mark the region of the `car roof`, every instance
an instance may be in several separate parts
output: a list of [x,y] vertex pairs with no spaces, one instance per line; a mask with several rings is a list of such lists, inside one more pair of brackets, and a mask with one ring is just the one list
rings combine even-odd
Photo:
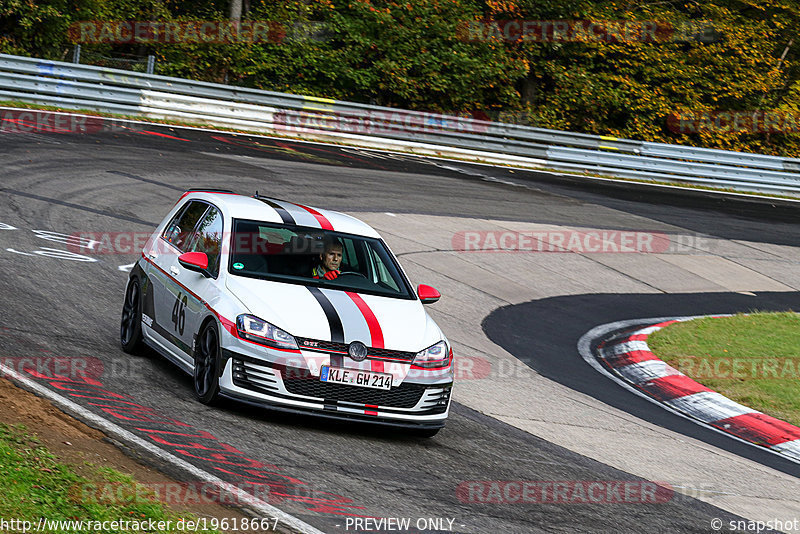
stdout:
[[204,200],[212,203],[219,207],[225,215],[232,218],[298,225],[375,238],[380,238],[378,232],[366,223],[346,214],[335,211],[308,206],[270,197],[252,197],[231,192],[190,190],[185,193],[178,202],[190,199]]

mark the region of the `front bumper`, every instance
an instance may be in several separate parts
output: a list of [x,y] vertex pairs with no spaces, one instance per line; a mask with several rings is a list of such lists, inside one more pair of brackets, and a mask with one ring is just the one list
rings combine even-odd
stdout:
[[424,384],[404,382],[388,391],[322,382],[307,370],[262,360],[228,350],[223,350],[223,372],[219,382],[221,394],[227,397],[269,408],[287,411],[312,413],[323,416],[397,426],[419,428],[442,428],[448,415],[451,398],[452,381],[436,384]]

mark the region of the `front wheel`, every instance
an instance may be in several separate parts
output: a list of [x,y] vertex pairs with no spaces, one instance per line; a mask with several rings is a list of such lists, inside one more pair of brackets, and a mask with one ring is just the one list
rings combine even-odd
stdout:
[[441,430],[441,426],[440,428],[420,428],[412,430],[412,434],[417,437],[424,438],[431,438],[435,436]]
[[120,344],[124,352],[131,354],[138,352],[142,345],[141,310],[141,292],[138,278],[132,278],[129,282],[126,291],[125,300],[123,306],[120,329]]
[[207,405],[215,404],[219,397],[219,379],[220,361],[219,338],[216,325],[211,321],[205,327],[199,336],[195,359],[193,378],[195,395],[200,402]]

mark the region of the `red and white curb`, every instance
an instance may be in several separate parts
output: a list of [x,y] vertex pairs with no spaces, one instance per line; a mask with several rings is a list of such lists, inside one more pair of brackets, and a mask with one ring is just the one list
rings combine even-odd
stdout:
[[[800,428],[735,402],[695,381],[655,356],[648,348],[647,339],[650,334],[670,324],[707,316],[659,318],[617,322],[599,326],[588,332],[579,340],[578,349],[584,359],[597,370],[631,391],[677,414],[741,441],[758,446],[800,464]],[[619,337],[600,342],[593,351],[592,344],[610,333],[643,324],[651,325]]]

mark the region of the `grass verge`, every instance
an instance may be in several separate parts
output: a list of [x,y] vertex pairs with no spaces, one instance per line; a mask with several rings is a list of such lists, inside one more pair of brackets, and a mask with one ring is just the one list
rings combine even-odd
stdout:
[[702,384],[739,403],[800,427],[800,313],[786,312],[741,314],[730,317],[698,319],[669,325],[651,335],[647,342],[652,352],[678,370]]
[[[102,532],[114,533],[153,532],[184,532],[178,526],[179,521],[193,521],[198,519],[190,514],[178,514],[156,499],[153,492],[138,484],[129,476],[110,468],[91,466],[87,476],[77,474],[69,465],[60,463],[34,436],[26,432],[24,425],[12,426],[0,423],[0,496],[0,516],[3,520],[29,521],[35,529],[42,517],[50,521],[128,521],[128,527],[150,520],[154,523],[164,522],[164,528],[112,528],[103,528]],[[40,531],[64,533],[78,531],[65,526],[57,527],[51,524]],[[1,526],[2,532],[22,532],[22,525],[13,523]],[[203,532],[219,532],[215,530],[203,530]]]

